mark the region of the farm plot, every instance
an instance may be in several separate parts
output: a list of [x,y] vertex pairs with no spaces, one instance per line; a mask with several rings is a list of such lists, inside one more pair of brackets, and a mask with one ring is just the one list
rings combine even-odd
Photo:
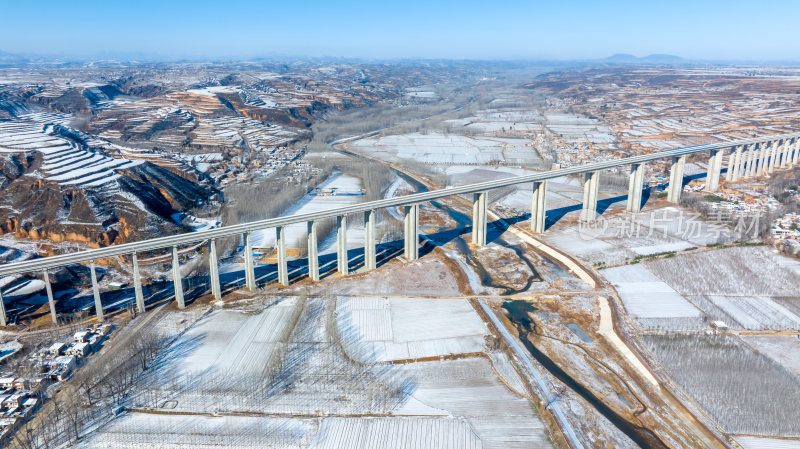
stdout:
[[683,329],[703,327],[702,312],[695,307],[671,287],[659,279],[645,267],[640,264],[605,269],[602,273],[615,286],[629,314],[640,324],[645,327],[654,328]]
[[638,224],[659,233],[690,242],[695,246],[725,243],[737,240],[741,237],[740,233],[729,229],[725,226],[704,220],[697,215],[675,207],[666,207],[651,212],[636,214],[633,218]]
[[[255,375],[261,374],[267,365],[275,344],[286,337],[282,335],[287,332],[288,319],[295,305],[295,298],[287,298],[282,300],[258,315],[247,315],[234,311],[219,311],[203,320],[184,334],[174,346],[181,351],[169,351],[176,355],[167,362],[179,366],[182,373],[190,373],[224,371]],[[201,341],[203,349],[192,350]]]
[[770,438],[751,436],[735,436],[735,440],[745,449],[800,449],[800,439],[786,439]]
[[[256,315],[249,315],[236,311],[215,311],[184,332],[163,354],[155,369],[146,374],[141,389],[132,402],[139,407],[159,407],[167,400],[177,400],[177,410],[213,411],[207,407],[231,409],[246,405],[237,400],[235,392],[257,387],[274,372],[280,362],[279,357],[291,330],[291,326],[300,306],[295,298],[281,298],[274,301],[262,312]],[[218,396],[216,402],[209,402],[209,395]]]
[[584,142],[588,141],[593,143],[610,144],[616,140],[612,130],[597,120],[581,116],[566,114],[546,114],[546,126],[550,131],[559,136],[564,140],[570,142]]
[[625,218],[613,217],[607,221],[611,223],[606,229],[604,225],[588,227],[573,227],[554,230],[542,236],[546,241],[574,255],[591,264],[616,265],[633,259],[641,255],[646,255],[669,251],[675,251],[691,247],[689,243],[656,234],[649,235],[645,233],[641,236],[620,234],[619,236],[615,235],[612,226],[623,225]]
[[468,301],[461,299],[388,298],[374,297],[346,297],[339,300],[337,306],[338,318],[337,323],[345,350],[353,358],[366,362],[412,359],[484,351],[484,338],[489,332]]
[[310,443],[310,435],[318,429],[317,421],[309,419],[270,418],[235,416],[159,415],[139,413],[124,413],[97,432],[93,433],[79,444],[77,448],[137,449],[144,447],[166,449],[191,447],[260,448],[269,447],[292,448],[308,448]]
[[727,432],[771,436],[800,436],[800,408],[795,406],[800,397],[800,379],[772,360],[751,350],[736,337],[727,335],[645,335],[643,340],[681,388],[707,411]]
[[[266,298],[264,310],[252,316],[235,310],[214,311],[184,332],[166,351],[156,367],[143,377],[125,405],[131,410],[102,425],[83,440],[80,447],[130,448],[144,444],[160,448],[198,447],[375,448],[415,447],[428,448],[550,448],[545,426],[528,400],[503,383],[493,369],[493,362],[510,384],[525,389],[506,357],[474,357],[399,365],[354,363],[341,352],[337,318],[354,310],[398,310],[406,324],[390,323],[390,331],[407,339],[414,333],[426,338],[447,338],[460,334],[486,333],[485,327],[465,300],[423,310],[386,298],[344,298],[339,309],[332,298]],[[379,329],[372,330],[375,336],[384,336]],[[428,300],[405,300],[424,303]]]
[[408,383],[415,386],[412,398],[427,406],[446,411],[452,415],[465,418],[486,448],[510,449],[519,448],[535,449],[552,447],[547,437],[544,425],[527,399],[514,393],[498,380],[488,360],[481,358],[468,358],[470,359],[417,363],[402,366],[402,372]]
[[794,329],[800,329],[800,318],[794,313],[769,297],[752,296],[689,296],[688,298],[708,315],[710,320],[724,321],[731,328],[755,330],[762,330],[771,329],[775,330]]
[[99,432],[84,441],[78,448],[138,449],[142,444],[163,449],[189,447],[263,448],[267,447],[325,449],[390,449],[407,447],[457,449],[481,449],[488,446],[483,444],[465,419],[449,417],[394,417],[299,419],[232,416],[153,415],[138,413],[126,413]]
[[800,376],[800,339],[795,335],[745,335],[741,337],[747,345],[780,364],[795,375]]
[[[351,195],[346,193],[358,193],[363,187],[362,179],[349,175],[337,174],[332,176],[319,186],[317,190],[334,191],[338,194],[322,195],[307,194],[280,216],[287,216],[331,210],[354,204],[363,201],[366,197],[362,195]],[[286,226],[287,247],[294,248],[306,248],[307,228],[306,222]],[[252,232],[253,246],[257,248],[274,248],[276,244],[276,229],[265,229]],[[348,228],[348,242],[354,249],[363,245],[363,234],[359,235],[357,230]],[[325,241],[323,236],[318,236],[320,243],[320,255],[335,250],[334,243]]]
[[[521,176],[532,173],[532,171],[523,168],[503,167],[482,166],[478,167],[474,166],[462,166],[458,165],[454,166],[439,167],[448,176],[448,186],[456,186],[499,179]],[[531,184],[527,184],[528,190]]]
[[778,263],[777,258],[781,257],[761,247],[734,247],[716,250],[687,253],[683,253],[670,258],[646,262],[647,268],[683,295],[755,296],[799,296],[800,274]]
[[164,352],[163,360],[143,377],[129,402],[131,407],[192,413],[254,413],[351,415],[356,414],[386,414],[404,405],[409,399],[413,386],[404,386],[404,379],[396,375],[396,368],[387,365],[378,367],[354,364],[345,357],[334,337],[333,301],[316,298],[266,298],[265,309],[254,316],[231,310],[214,312],[187,331]]
[[488,133],[497,132],[522,132],[541,131],[543,118],[539,113],[523,111],[506,111],[494,109],[479,110],[475,116],[460,119],[448,120],[444,122],[453,129],[457,129],[463,127]]
[[455,449],[482,449],[484,446],[463,419],[441,418],[407,418],[331,418],[323,420],[320,430],[311,445],[310,449],[342,449],[405,448],[409,447]]
[[356,150],[365,152],[375,157],[392,162],[397,162],[407,159],[429,164],[460,165],[488,165],[494,162],[502,161],[514,165],[533,165],[542,160],[534,148],[526,145],[527,140],[489,137],[475,137],[434,133],[426,134],[412,133],[359,140],[352,143]]
[[647,262],[645,266],[704,312],[708,319],[724,321],[729,327],[743,329],[800,329],[800,291],[796,288],[800,283],[800,274],[782,262],[782,257],[760,247],[735,247],[716,250],[678,254],[674,257]]
[[91,151],[77,148],[67,140],[60,137],[48,135],[41,125],[27,122],[8,122],[0,124],[0,152],[23,151],[35,150],[45,155],[41,170],[47,180],[55,181],[62,185],[69,186],[98,187],[113,181],[119,177],[115,170],[132,167],[144,162],[122,158],[115,158]]

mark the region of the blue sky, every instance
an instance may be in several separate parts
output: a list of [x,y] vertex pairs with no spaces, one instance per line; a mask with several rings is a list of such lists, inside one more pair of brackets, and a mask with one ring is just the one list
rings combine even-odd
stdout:
[[247,1],[243,0],[203,1],[142,0],[135,2],[0,0],[0,51],[57,55],[155,55],[163,57],[221,57],[240,58],[275,55],[296,55],[381,58],[567,59],[604,57],[619,52],[642,56],[653,53],[669,53],[689,58],[800,61],[800,1],[681,0],[675,1],[537,1],[493,0],[437,1]]

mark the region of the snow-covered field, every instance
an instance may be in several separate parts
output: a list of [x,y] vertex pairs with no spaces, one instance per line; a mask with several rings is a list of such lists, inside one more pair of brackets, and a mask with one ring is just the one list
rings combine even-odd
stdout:
[[[636,257],[672,251],[676,252],[706,244],[729,242],[738,238],[739,234],[721,225],[711,223],[674,207],[667,207],[635,214],[601,215],[595,223],[550,230],[542,237],[547,241],[582,259],[591,264],[602,263],[609,265],[623,263]],[[626,202],[622,201],[613,206],[623,207]],[[548,209],[553,209],[549,202],[552,196],[548,195]],[[531,210],[528,204],[526,211]]]
[[337,303],[338,324],[346,352],[353,358],[366,362],[412,359],[483,351],[485,337],[489,332],[468,301],[461,299],[438,299],[367,297],[343,297]]
[[703,310],[711,319],[725,322],[730,328],[754,330],[785,330],[789,329],[794,330],[800,329],[800,317],[769,297],[759,296],[727,296],[705,295],[694,295],[686,297]]
[[475,433],[481,440],[485,448],[507,448],[532,449],[553,447],[545,433],[544,426],[528,400],[511,392],[505,385],[498,380],[489,362],[481,357],[461,360],[428,362],[404,365],[401,372],[415,387],[413,398],[428,406],[445,411],[454,416],[465,417]]
[[[270,447],[339,449],[362,448],[551,448],[544,425],[529,400],[515,392],[526,389],[504,355],[400,364],[355,362],[340,351],[356,336],[348,328],[360,311],[379,311],[385,306],[389,316],[361,316],[360,328],[377,339],[392,336],[407,342],[438,342],[457,338],[471,343],[473,347],[460,346],[459,351],[486,351],[482,340],[488,331],[467,301],[402,298],[288,298],[262,297],[263,309],[256,313],[233,310],[215,310],[181,333],[153,369],[144,376],[126,404],[130,409],[154,409],[159,414],[128,410],[85,437],[78,447],[139,448],[143,445],[161,449],[188,447]],[[432,345],[433,354],[448,353],[450,345]],[[165,321],[192,321],[195,317],[171,315]]]
[[[601,272],[617,289],[628,311],[638,322],[646,327],[675,329],[706,328],[709,321],[721,321],[735,329],[764,330],[800,329],[800,318],[794,305],[800,298],[800,275],[792,269],[777,263],[781,256],[760,247],[734,247],[717,250],[682,252],[672,257],[658,259],[642,263],[605,269]],[[609,249],[598,248],[597,251],[608,253]]]
[[558,114],[552,113],[546,115],[546,125],[549,130],[565,141],[570,142],[591,142],[601,144],[611,144],[616,140],[613,131],[605,125],[594,119],[570,114]]
[[666,369],[674,381],[726,431],[732,433],[770,436],[775,435],[800,437],[800,408],[795,406],[800,397],[800,378],[759,352],[753,350],[732,334],[713,335],[699,334],[674,334],[670,335],[643,335],[643,341]]
[[353,449],[394,448],[400,449],[410,447],[454,449],[482,449],[484,446],[479,438],[474,433],[465,419],[404,417],[402,418],[331,418],[323,420],[319,433],[315,437],[310,447],[314,449]]
[[664,207],[651,212],[636,214],[633,219],[641,225],[663,234],[692,243],[692,246],[715,244],[731,242],[741,238],[741,234],[723,225],[702,219],[699,215],[676,207]]
[[[351,195],[318,195],[307,194],[280,216],[286,216],[332,210],[364,201],[365,196]],[[319,186],[320,189],[328,189],[335,188],[339,191],[346,192],[356,192],[363,187],[362,179],[349,175],[337,174],[332,176]],[[287,248],[306,248],[307,226],[305,222],[286,226]],[[266,229],[253,232],[252,236],[254,248],[274,248],[276,244],[276,229]],[[350,248],[363,247],[363,229],[357,229],[353,226],[348,226],[348,243]],[[320,254],[328,253],[335,250],[335,238],[325,240],[320,234]]]
[[101,432],[93,433],[76,447],[80,448],[139,449],[143,447],[158,449],[216,447],[221,448],[308,448],[310,443],[309,433],[315,432],[319,425],[314,419],[299,419],[232,416],[158,415],[139,413],[125,413],[104,426]]
[[602,271],[603,275],[615,286],[629,314],[638,319],[643,318],[689,318],[700,317],[702,313],[668,285],[655,276],[645,267],[640,264],[612,268]]
[[452,186],[456,186],[486,181],[526,175],[532,173],[532,171],[524,168],[484,166],[477,167],[473,165],[450,165],[438,167],[442,172],[448,176],[448,185]]
[[784,439],[763,437],[751,436],[743,436],[735,436],[735,440],[745,449],[800,449],[800,438],[790,439]]
[[454,128],[459,127],[466,127],[473,130],[478,130],[484,132],[503,132],[507,131],[526,132],[541,131],[542,127],[543,117],[535,112],[528,112],[516,110],[506,111],[494,109],[479,110],[475,116],[462,119],[448,120],[445,123]]
[[800,377],[800,338],[796,335],[745,335],[741,337],[745,343],[762,354],[779,363],[785,368]]
[[789,297],[800,296],[800,274],[778,262],[783,256],[773,253],[764,247],[732,247],[717,250],[681,253],[672,258],[657,260],[645,263],[647,267],[681,294],[690,295],[745,296],[749,297],[766,296],[770,297],[777,296]]
[[176,341],[164,362],[167,366],[165,371],[177,376],[212,375],[222,373],[234,373],[238,375],[255,376],[264,373],[268,366],[277,342],[285,339],[290,316],[295,305],[296,298],[286,298],[277,302],[260,314],[250,315],[235,311],[218,311],[207,317],[191,328]]
[[504,161],[509,164],[525,166],[537,163],[540,159],[535,149],[524,139],[485,137],[475,137],[434,133],[427,134],[411,133],[412,134],[394,135],[359,140],[352,142],[354,149],[384,160],[395,162],[407,159],[430,164],[459,165],[487,165],[493,161]]
[[144,162],[140,160],[132,160],[124,158],[115,158],[84,149],[79,149],[68,140],[47,134],[49,128],[30,122],[0,122],[0,152],[38,151],[44,155],[44,161],[40,169],[45,179],[56,181],[63,185],[72,186],[99,187],[120,177],[114,170],[131,168]]

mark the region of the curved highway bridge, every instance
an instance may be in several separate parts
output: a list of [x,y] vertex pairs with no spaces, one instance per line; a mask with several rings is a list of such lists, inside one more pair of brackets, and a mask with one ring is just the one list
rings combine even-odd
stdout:
[[[671,160],[668,200],[678,203],[683,187],[683,169],[687,155],[701,153],[709,154],[706,190],[712,193],[718,189],[724,157],[728,160],[726,178],[733,181],[772,172],[775,168],[784,168],[798,163],[800,156],[800,133],[789,134],[673,149],[666,151],[503,179],[413,194],[352,205],[332,210],[274,218],[204,231],[164,237],[14,263],[0,265],[0,276],[42,271],[53,321],[58,322],[48,270],[66,265],[89,262],[95,308],[98,319],[103,321],[103,311],[95,269],[94,260],[115,256],[131,256],[135,298],[138,311],[145,311],[137,254],[146,251],[171,248],[175,298],[180,308],[185,306],[182,281],[179,269],[178,246],[207,241],[209,246],[209,268],[212,294],[217,298],[221,296],[215,239],[243,234],[245,243],[245,281],[247,289],[254,290],[256,285],[251,237],[252,231],[276,228],[278,261],[278,283],[289,285],[285,227],[297,223],[308,223],[308,274],[313,281],[319,280],[317,222],[327,218],[337,218],[337,269],[344,274],[348,273],[346,230],[348,215],[363,213],[365,226],[364,267],[373,270],[376,266],[375,219],[377,209],[401,206],[405,213],[404,242],[404,256],[406,260],[417,260],[419,244],[418,221],[420,203],[456,195],[473,194],[472,243],[479,245],[486,244],[487,214],[487,191],[533,181],[531,230],[540,234],[545,228],[545,199],[548,180],[568,175],[583,175],[585,179],[580,220],[592,222],[596,217],[600,170],[630,165],[630,178],[626,210],[636,214],[641,208],[644,166],[648,162],[665,159]],[[0,325],[6,326],[6,314],[0,293]]]

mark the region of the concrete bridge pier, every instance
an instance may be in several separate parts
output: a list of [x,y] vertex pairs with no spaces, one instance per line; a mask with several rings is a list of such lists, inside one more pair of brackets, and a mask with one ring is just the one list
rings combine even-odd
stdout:
[[736,154],[735,152],[738,146],[732,148],[732,150],[728,157],[728,162],[727,169],[725,177],[726,181],[731,181],[733,174],[733,170],[735,166]]
[[668,201],[674,203],[679,203],[683,188],[683,173],[686,160],[686,155],[673,157],[670,170],[670,178],[668,192]]
[[364,270],[372,270],[376,268],[377,264],[376,258],[375,229],[375,222],[376,210],[369,210],[364,213],[365,246],[364,247]]
[[750,147],[747,145],[743,145],[742,150],[741,163],[739,169],[739,175],[742,179],[747,177],[747,172],[749,165]]
[[473,209],[472,232],[472,243],[479,246],[482,246],[486,245],[487,239],[487,191],[475,193],[473,197]]
[[249,231],[244,234],[245,246],[244,250],[245,262],[245,284],[247,289],[251,291],[255,291],[256,285],[254,267],[254,261],[252,239],[251,232]]
[[738,145],[734,147],[734,151],[730,154],[729,159],[728,169],[726,175],[726,181],[734,181],[738,180],[740,171],[742,151],[742,146]]
[[0,325],[5,326],[7,325],[7,318],[1,290],[0,293]]
[[589,173],[585,173],[585,178],[583,194],[583,205],[580,217],[580,221],[591,222],[595,221],[597,213],[597,203],[599,187],[599,172],[591,172]]
[[43,279],[45,284],[46,292],[48,299],[51,316],[53,323],[58,324],[58,320],[55,308],[54,300],[51,283],[49,278],[49,274],[47,269],[43,269]]
[[347,216],[337,216],[337,264],[338,272],[344,275],[349,275],[349,262],[347,252]]
[[413,261],[418,259],[419,241],[418,233],[419,223],[419,204],[411,204],[413,205],[404,206],[404,258],[408,261]]
[[747,178],[751,178],[758,175],[757,171],[759,158],[759,148],[758,144],[749,144],[750,160],[748,165],[747,174]]
[[172,269],[173,279],[175,298],[178,304],[178,308],[182,309],[185,308],[185,304],[183,288],[182,279],[180,271],[179,258],[177,246],[172,246]]
[[780,168],[787,168],[789,161],[790,144],[788,139],[783,139],[781,149],[781,155]]
[[278,270],[278,282],[284,286],[289,286],[288,272],[288,268],[286,252],[286,243],[285,226],[280,226],[276,228],[276,246]]
[[643,162],[638,164],[632,164],[630,168],[629,183],[629,189],[626,208],[626,212],[635,213],[640,212],[641,206],[643,188],[644,166]]
[[762,144],[764,148],[763,155],[763,165],[762,169],[761,174],[764,175],[768,173],[769,163],[771,152],[771,147],[768,141]]
[[799,163],[800,161],[800,138],[794,138],[794,154],[792,160],[792,164],[794,165]]
[[90,274],[92,285],[92,289],[95,305],[97,319],[101,322],[104,321],[103,309],[102,306],[97,279],[95,266],[94,261],[90,261]]
[[533,186],[531,217],[531,230],[536,233],[542,233],[545,231],[546,219],[546,199],[547,181],[534,181]]
[[[209,239],[209,271],[212,295],[216,299],[221,299],[221,290],[217,255],[216,244],[216,239]],[[144,307],[144,303],[142,303],[142,307]]]
[[769,147],[768,152],[769,156],[767,173],[773,173],[776,165],[776,161],[778,154],[778,148],[777,141],[772,141]]
[[709,192],[716,192],[719,187],[721,169],[723,154],[722,150],[717,149],[710,151],[710,156],[708,166],[705,190]]
[[743,178],[749,178],[752,164],[752,145],[745,145],[744,148],[742,167],[741,173]]
[[317,228],[317,224],[314,220],[307,222],[307,242],[308,264],[308,270],[309,276],[312,281],[319,281],[319,266],[318,249]]
[[132,252],[132,260],[133,282],[135,300],[137,307],[138,312],[143,313],[145,312],[145,307],[142,290],[141,279],[138,263],[138,257],[136,252]]
[[735,160],[734,167],[732,177],[732,181],[738,181],[738,179],[742,177],[744,164],[744,153],[746,146],[740,145],[736,147],[734,154],[735,156]]
[[757,144],[757,159],[756,170],[753,176],[761,176],[764,172],[764,167],[766,156],[766,146],[763,142]]

